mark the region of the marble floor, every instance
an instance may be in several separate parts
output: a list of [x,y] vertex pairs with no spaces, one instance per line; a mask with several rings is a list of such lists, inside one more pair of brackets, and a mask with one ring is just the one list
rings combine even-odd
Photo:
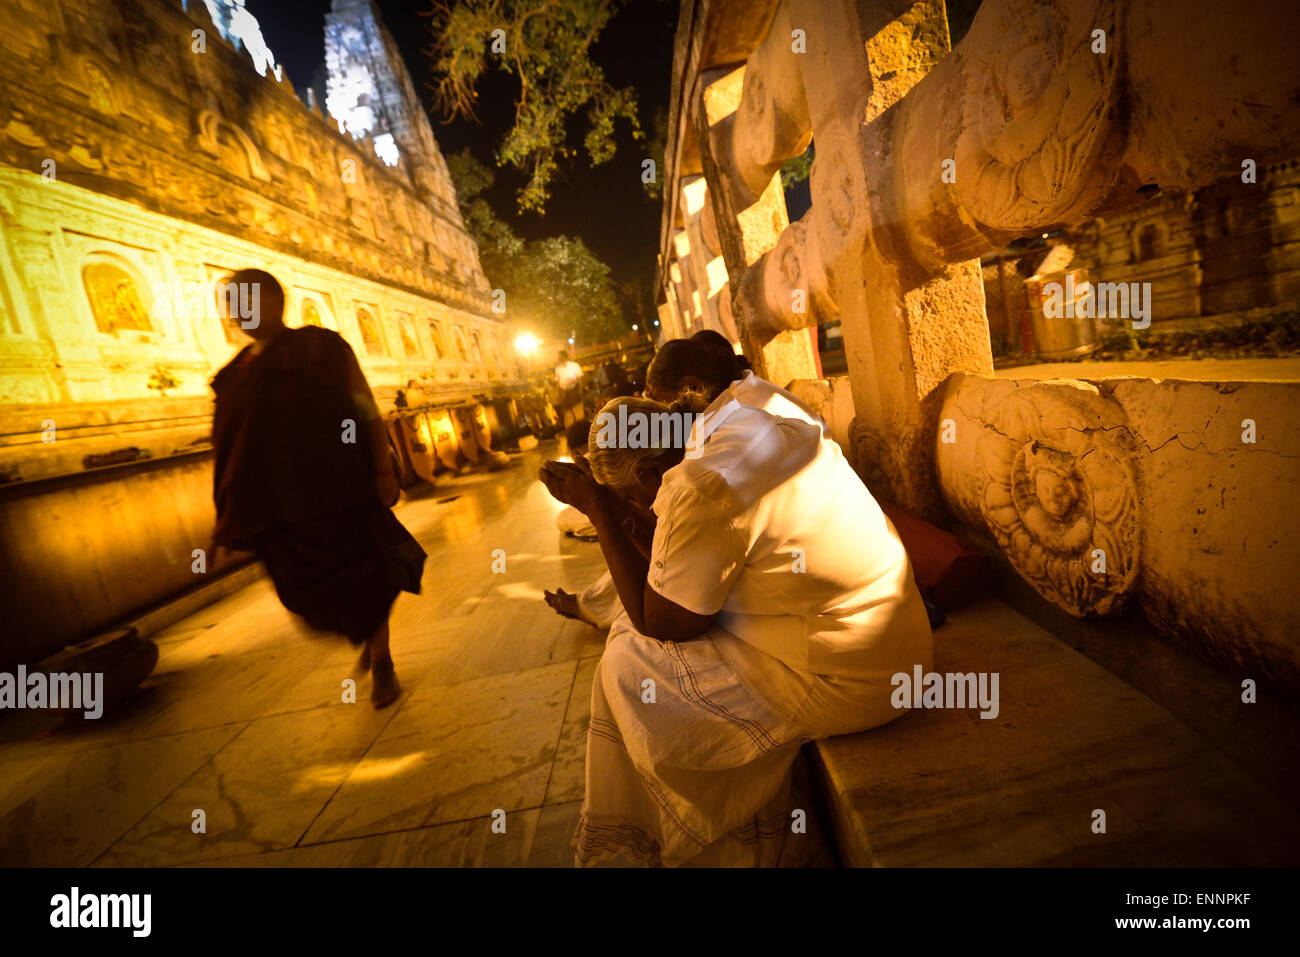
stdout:
[[[34,712],[13,712],[0,726],[0,865],[111,866],[213,865],[254,866],[572,866],[572,837],[584,788],[585,734],[591,682],[604,641],[597,629],[558,617],[542,602],[544,586],[580,591],[603,567],[598,546],[561,536],[553,519],[560,508],[535,479],[542,459],[558,451],[553,443],[517,457],[505,471],[450,478],[405,498],[396,512],[428,552],[421,595],[401,594],[391,618],[393,655],[405,693],[393,707],[377,712],[369,705],[369,678],[358,681],[355,705],[342,699],[356,656],[346,642],[306,633],[280,605],[268,580],[261,579],[156,635],[161,659],[139,698],[119,713],[71,727]],[[504,571],[492,572],[494,557],[504,556]],[[505,833],[491,828],[504,812]]]

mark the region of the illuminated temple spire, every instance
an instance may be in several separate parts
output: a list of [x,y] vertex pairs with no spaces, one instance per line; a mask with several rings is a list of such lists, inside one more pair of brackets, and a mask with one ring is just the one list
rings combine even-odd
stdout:
[[328,77],[326,109],[345,131],[358,136],[367,135],[374,140],[377,154],[389,165],[396,164],[400,155],[405,157],[416,183],[437,192],[433,183],[424,181],[442,164],[429,122],[393,39],[378,16],[371,0],[333,0],[325,25],[325,57]]

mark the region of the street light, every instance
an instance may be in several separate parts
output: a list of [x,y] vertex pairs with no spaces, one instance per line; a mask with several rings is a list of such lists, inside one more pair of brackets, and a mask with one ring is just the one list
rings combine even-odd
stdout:
[[530,333],[522,333],[516,339],[514,344],[516,349],[521,355],[530,356],[536,352],[539,347],[540,343],[537,337]]

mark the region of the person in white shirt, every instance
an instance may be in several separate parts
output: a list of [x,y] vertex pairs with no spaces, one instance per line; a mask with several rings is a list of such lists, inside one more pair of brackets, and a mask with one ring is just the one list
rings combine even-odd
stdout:
[[558,352],[559,363],[555,368],[556,385],[558,391],[557,412],[560,418],[560,427],[565,428],[583,416],[581,387],[583,373],[580,365],[571,359],[566,349]]
[[705,339],[702,332],[689,339],[670,340],[659,350],[647,371],[646,396],[662,403],[671,403],[684,393],[698,393],[711,400],[725,388],[732,387],[734,398],[742,404],[763,410],[780,417],[794,418],[816,424],[829,440],[830,431],[826,423],[793,394],[758,376],[750,369],[742,365],[720,334],[713,334],[716,338]]
[[[790,768],[802,742],[864,730],[894,719],[891,676],[932,667],[932,635],[909,561],[894,529],[822,427],[802,415],[776,416],[737,397],[767,390],[745,378],[739,388],[724,387],[706,370],[689,408],[712,399],[692,427],[685,449],[660,432],[647,443],[602,441],[597,431],[618,414],[652,416],[683,410],[646,399],[622,398],[608,403],[593,425],[589,455],[592,477],[572,465],[547,463],[541,477],[555,496],[591,517],[625,613],[613,623],[593,686],[584,804],[575,841],[579,865],[615,860],[666,865],[777,864],[789,837]],[[628,507],[658,517],[648,554],[624,528]]]
[[[754,375],[724,336],[710,330],[702,330],[687,340],[672,340],[661,349],[649,371],[657,370],[657,377],[647,382],[647,394],[668,405],[678,394],[691,388],[703,392],[710,388],[704,381],[711,376],[719,382],[735,379],[736,397],[744,404],[767,409],[774,414],[800,418],[829,430],[818,417],[793,395]],[[608,629],[623,610],[610,575],[607,571],[582,593],[572,594],[560,589],[545,592],[546,603],[563,616],[582,620],[602,629]],[[561,531],[582,538],[595,538],[595,529],[584,514],[572,506],[567,506],[556,519]],[[583,434],[579,440],[575,430],[582,425],[591,426],[587,420],[579,420],[566,429],[566,443],[575,462],[582,463],[588,450],[588,436]],[[682,342],[691,342],[703,348],[678,352]],[[703,356],[706,351],[722,357],[721,362],[711,363]],[[709,371],[701,372],[701,364]]]

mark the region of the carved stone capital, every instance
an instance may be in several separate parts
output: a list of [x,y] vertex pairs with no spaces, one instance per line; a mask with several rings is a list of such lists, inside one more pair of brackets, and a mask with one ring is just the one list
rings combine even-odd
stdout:
[[[1118,14],[1113,0],[1033,4],[1012,0],[992,0],[983,7],[959,48],[913,89],[900,108],[901,147],[895,190],[914,255],[929,267],[976,257],[1028,232],[1080,219],[1101,204],[1114,185],[1127,131],[1115,121],[1119,85]],[[1111,46],[1106,53],[1093,52],[1094,31],[1102,30]]]

